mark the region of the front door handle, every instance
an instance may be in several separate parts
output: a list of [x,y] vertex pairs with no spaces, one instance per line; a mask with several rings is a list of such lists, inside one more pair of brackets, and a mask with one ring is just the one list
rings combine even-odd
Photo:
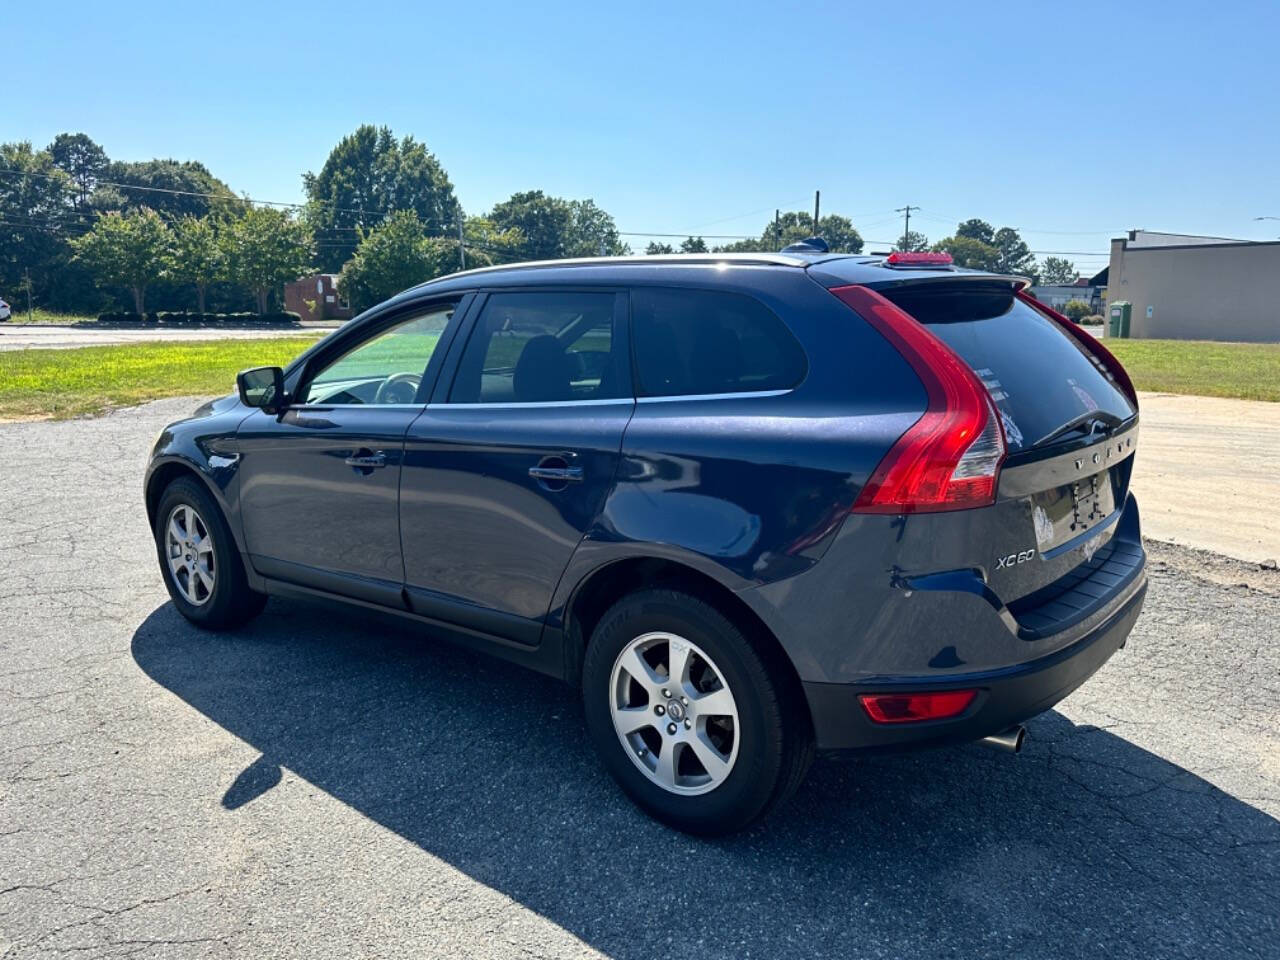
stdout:
[[541,480],[557,482],[581,482],[584,477],[582,467],[560,467],[539,465],[530,468],[528,472],[530,477]]
[[384,468],[387,464],[386,454],[382,451],[372,452],[361,450],[346,458],[344,462],[358,471],[367,472],[377,468]]

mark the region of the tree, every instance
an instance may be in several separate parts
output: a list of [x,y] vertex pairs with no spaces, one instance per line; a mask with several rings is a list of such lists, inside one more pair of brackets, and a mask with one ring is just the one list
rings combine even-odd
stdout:
[[922,234],[915,231],[907,231],[898,240],[894,247],[894,250],[904,252],[920,252],[929,250],[929,240]]
[[780,215],[776,223],[771,221],[765,225],[760,241],[752,246],[752,251],[765,250],[777,251],[789,244],[802,241],[812,236],[818,236],[824,239],[832,252],[860,253],[865,243],[849,218],[834,214],[821,217],[818,222],[818,232],[814,234],[812,215],[805,212],[790,211]]
[[307,226],[285,211],[267,207],[250,207],[220,231],[219,236],[227,261],[228,273],[232,280],[253,291],[259,313],[267,313],[269,295],[286,283],[297,279],[308,272],[311,258],[312,238]]
[[1089,304],[1085,301],[1077,299],[1072,299],[1065,304],[1062,311],[1069,319],[1078,324],[1085,317],[1089,316],[1092,312]]
[[16,289],[26,275],[31,275],[33,296],[38,302],[54,289],[56,277],[71,255],[66,236],[66,228],[74,224],[67,219],[67,207],[71,193],[70,179],[55,164],[48,151],[35,151],[29,141],[0,144],[0,230],[0,291]]
[[651,241],[647,246],[645,251],[646,255],[654,255],[673,254],[675,251],[671,244],[654,242]]
[[523,256],[532,260],[561,258],[567,256],[568,236],[573,214],[567,202],[562,199],[548,196],[541,190],[516,192],[507,200],[495,205],[488,218],[501,230],[518,230],[524,238]]
[[206,312],[206,293],[209,285],[223,273],[226,261],[225,252],[220,244],[212,222],[209,218],[185,217],[175,225],[169,268],[169,274],[175,281],[194,284],[197,294],[197,311],[202,314]]
[[145,293],[148,286],[162,277],[169,255],[172,238],[169,228],[155,211],[144,208],[126,214],[112,213],[101,216],[89,232],[72,241],[77,257],[89,266],[100,283],[127,286],[132,291],[136,313],[145,314]]
[[568,256],[617,256],[631,253],[630,248],[620,240],[613,217],[588,198],[581,201],[569,201],[570,217],[566,246]]
[[[518,229],[500,230],[494,222],[487,217],[471,216],[466,218],[464,227],[467,253],[468,258],[475,258],[478,264],[481,253],[490,262],[511,262],[523,259],[521,252],[524,245],[524,237]],[[468,261],[469,266],[475,265]]]
[[680,253],[704,253],[708,252],[708,248],[703,238],[691,236],[681,242]]
[[1035,272],[1036,265],[1034,256],[1015,228],[1003,227],[995,232],[993,245],[998,252],[995,270],[1003,274],[1030,275]]
[[592,200],[570,201],[546,195],[542,190],[517,192],[507,200],[497,204],[488,217],[500,230],[517,230],[525,240],[520,252],[527,259],[533,260],[605,255],[610,256],[629,253],[631,249],[621,242],[613,218]]
[[1039,270],[1039,283],[1047,285],[1068,285],[1073,283],[1077,276],[1076,268],[1072,262],[1062,257],[1050,256],[1045,258]]
[[988,246],[995,246],[995,232],[993,227],[984,220],[974,218],[962,222],[958,226],[954,236],[958,238],[966,238],[978,241]]
[[136,210],[145,207],[154,210],[171,222],[185,216],[202,217],[212,213],[216,215],[232,215],[244,209],[244,201],[236,197],[225,183],[213,176],[203,164],[193,161],[180,162],[172,159],[154,159],[140,162],[113,162],[107,166],[103,179],[120,186],[100,187],[91,200],[94,207],[102,212],[108,209]]
[[[339,292],[357,310],[364,310],[412,286],[457,270],[459,262],[457,241],[426,236],[425,227],[413,211],[398,211],[390,216],[379,226],[365,232],[352,258],[344,266],[338,281]],[[468,266],[486,265],[492,261],[484,251],[467,248]]]
[[412,210],[430,235],[455,235],[461,211],[446,171],[426,146],[409,135],[398,141],[387,126],[379,128],[366,124],[339,141],[318,173],[303,174],[303,184],[308,198],[307,219],[321,248],[318,261],[324,269],[337,270],[351,257],[362,235],[359,231],[378,226],[395,211]]
[[943,239],[933,246],[933,250],[949,253],[957,266],[988,271],[995,270],[1000,253],[996,248],[971,237],[959,235]]
[[84,209],[109,163],[104,149],[83,133],[63,133],[56,136],[48,148],[48,152],[56,166],[67,174],[72,186],[71,199],[75,210]]

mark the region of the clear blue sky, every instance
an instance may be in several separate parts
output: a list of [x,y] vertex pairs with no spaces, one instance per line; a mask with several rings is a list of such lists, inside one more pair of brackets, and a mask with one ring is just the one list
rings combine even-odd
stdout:
[[1258,215],[1280,216],[1280,4],[1266,3],[947,4],[747,3],[612,4],[347,2],[95,3],[5,3],[0,138],[46,144],[58,131],[86,131],[118,159],[199,159],[236,191],[271,200],[301,200],[301,172],[318,169],[335,141],[364,121],[424,140],[445,166],[468,213],[480,212],[517,190],[537,188],[568,197],[596,199],[625,231],[757,234],[776,206],[811,209],[814,188],[822,189],[823,211],[849,214],[869,240],[893,240],[902,227],[893,210],[907,202],[923,208],[911,223],[936,240],[969,215],[1020,228],[1035,250],[1093,252],[1072,258],[1083,268],[1104,263],[1108,237],[1131,227],[1260,239],[1280,237],[1280,221],[1254,222]]

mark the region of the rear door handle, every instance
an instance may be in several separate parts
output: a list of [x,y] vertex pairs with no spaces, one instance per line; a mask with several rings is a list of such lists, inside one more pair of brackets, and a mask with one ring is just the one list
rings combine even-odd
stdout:
[[346,458],[344,462],[353,468],[366,470],[385,467],[387,463],[386,453],[380,451],[373,453],[358,451],[354,454]]

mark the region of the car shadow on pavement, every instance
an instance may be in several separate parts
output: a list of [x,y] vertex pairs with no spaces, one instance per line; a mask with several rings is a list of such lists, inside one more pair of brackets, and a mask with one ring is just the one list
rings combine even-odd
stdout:
[[221,802],[229,817],[278,783],[282,766],[478,881],[535,911],[604,953],[625,959],[661,956],[1060,955],[1125,953],[1155,956],[1261,955],[1276,944],[1280,822],[1206,781],[1102,729],[1076,726],[1053,711],[1032,722],[1027,750],[1018,759],[976,747],[857,759],[820,758],[797,797],[764,824],[736,837],[709,842],[675,833],[646,818],[616,789],[590,749],[575,692],[561,684],[441,642],[379,615],[273,600],[264,615],[236,634],[212,635],[194,629],[167,603],[135,630],[132,656],[147,675],[263,755],[232,783],[208,783],[210,803]]

